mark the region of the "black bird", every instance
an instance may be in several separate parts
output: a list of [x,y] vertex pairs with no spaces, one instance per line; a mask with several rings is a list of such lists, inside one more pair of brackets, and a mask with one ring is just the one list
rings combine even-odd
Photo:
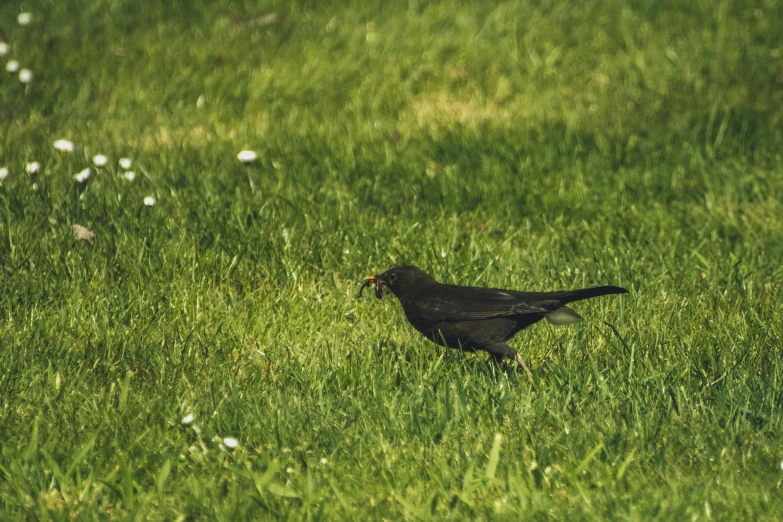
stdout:
[[521,330],[543,319],[557,325],[577,323],[583,318],[566,305],[571,302],[604,295],[628,293],[626,289],[614,286],[603,286],[578,290],[549,292],[528,292],[491,288],[468,287],[442,284],[420,269],[414,266],[403,266],[390,269],[383,273],[366,277],[359,291],[360,297],[364,288],[374,284],[376,296],[382,300],[384,284],[399,300],[407,319],[414,328],[437,344],[472,352],[479,350],[487,351],[498,360],[505,358],[513,359],[532,377],[530,370],[516,350],[507,344],[508,340]]

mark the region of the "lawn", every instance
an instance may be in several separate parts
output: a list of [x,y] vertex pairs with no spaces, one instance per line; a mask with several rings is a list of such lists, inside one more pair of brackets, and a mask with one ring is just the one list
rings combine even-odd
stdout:
[[[508,520],[779,520],[783,511],[783,266],[783,7],[779,0],[462,2],[278,2],[270,1],[6,0],[0,9],[0,130],[0,249],[0,518],[56,520],[370,520],[487,519]],[[533,369],[533,381],[512,366],[433,345],[409,327],[396,300],[355,295],[364,276],[403,264],[419,265],[443,282],[539,291],[615,283],[631,292],[575,304],[585,322],[571,326],[534,325],[511,341]],[[4,68],[13,60],[33,74],[28,84]],[[258,159],[246,166],[236,159],[241,149],[257,151]],[[58,138],[74,143],[71,152],[54,148]]]

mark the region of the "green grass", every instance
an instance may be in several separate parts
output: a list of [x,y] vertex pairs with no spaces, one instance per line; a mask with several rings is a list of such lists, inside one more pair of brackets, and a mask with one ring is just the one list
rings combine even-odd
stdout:
[[[780,1],[595,2],[374,2],[32,1],[0,4],[0,38],[12,46],[10,55],[36,74],[29,86],[0,73],[0,164],[11,171],[0,190],[0,510],[3,519],[344,519],[775,520],[783,514],[782,425],[783,238],[783,24]],[[568,328],[537,324],[513,340],[533,369],[535,381],[486,357],[438,348],[411,330],[394,299],[356,298],[361,278],[402,263],[418,264],[443,282],[541,290],[619,283],[632,293],[577,304],[586,322]],[[99,151],[112,160],[81,186],[72,178]],[[246,169],[234,157],[243,147],[259,151],[260,160]],[[133,157],[136,181],[124,181],[116,160]],[[73,239],[73,223],[95,231],[95,244]],[[72,155],[53,150],[57,137],[76,142]],[[34,24],[22,27],[15,20],[21,10],[33,11]],[[240,444],[229,451],[214,438],[231,436]],[[41,162],[38,175],[24,173],[25,162]]]

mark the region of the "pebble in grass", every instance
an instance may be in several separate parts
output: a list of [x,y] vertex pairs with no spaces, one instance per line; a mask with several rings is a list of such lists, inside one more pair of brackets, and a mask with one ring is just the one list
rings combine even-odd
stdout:
[[91,230],[79,224],[72,225],[72,229],[74,236],[77,240],[81,240],[86,241],[91,244],[93,244],[95,237],[95,233]]
[[81,171],[73,176],[75,180],[79,183],[83,183],[87,181],[89,178],[91,174],[91,170],[90,168],[86,168]]

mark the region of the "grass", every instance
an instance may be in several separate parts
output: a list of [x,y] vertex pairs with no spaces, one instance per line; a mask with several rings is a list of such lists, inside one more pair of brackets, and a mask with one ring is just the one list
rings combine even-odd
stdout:
[[[354,519],[775,520],[783,510],[781,459],[783,224],[783,79],[780,2],[731,0],[695,3],[598,0],[499,3],[139,2],[122,0],[31,2],[0,4],[0,38],[35,79],[25,87],[9,74],[0,83],[0,164],[11,171],[0,187],[0,510],[7,519]],[[402,263],[417,264],[444,282],[541,290],[619,283],[632,292],[576,305],[586,322],[570,327],[534,326],[513,340],[532,367],[536,381],[475,355],[440,349],[411,330],[394,299],[355,298],[362,277]],[[112,162],[81,185],[72,179],[99,152]],[[234,157],[243,147],[257,150],[260,160],[245,169]],[[137,180],[126,182],[116,160],[133,157]],[[73,239],[74,223],[96,232],[94,244]],[[53,150],[57,137],[75,141],[72,155]],[[28,27],[15,23],[22,9],[35,15]],[[43,168],[33,176],[23,171],[35,159]],[[236,450],[220,444],[223,437],[237,438]]]

